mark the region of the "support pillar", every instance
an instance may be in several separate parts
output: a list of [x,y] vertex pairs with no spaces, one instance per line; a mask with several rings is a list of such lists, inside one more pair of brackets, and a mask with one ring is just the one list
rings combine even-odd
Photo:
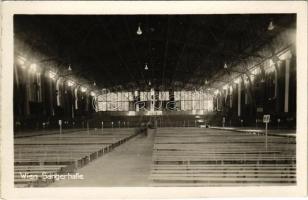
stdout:
[[289,88],[290,72],[290,59],[287,59],[286,61],[285,76],[285,91],[284,106],[284,111],[286,114],[289,110]]
[[239,82],[238,85],[238,115],[240,118],[241,114],[241,82]]

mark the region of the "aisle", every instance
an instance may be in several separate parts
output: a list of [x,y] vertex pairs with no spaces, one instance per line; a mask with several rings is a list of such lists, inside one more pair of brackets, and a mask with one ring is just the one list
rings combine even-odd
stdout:
[[155,134],[153,130],[149,130],[148,136],[146,137],[140,135],[130,140],[126,143],[118,147],[111,152],[92,162],[86,166],[80,169],[78,169],[76,173],[82,174],[85,178],[82,180],[65,180],[57,181],[48,187],[100,187],[123,186],[127,187],[132,186],[149,186],[149,178],[151,167],[153,146],[154,134]]

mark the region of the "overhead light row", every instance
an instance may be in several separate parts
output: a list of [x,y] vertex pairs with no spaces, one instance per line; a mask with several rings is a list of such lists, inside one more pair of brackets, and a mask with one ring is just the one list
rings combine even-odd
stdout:
[[[57,74],[55,72],[51,71],[49,71],[49,78],[53,79],[54,81],[55,79]],[[71,87],[75,86],[76,84],[74,81],[70,80],[68,80],[67,83],[68,86]],[[87,91],[88,89],[87,87],[81,86],[80,87],[81,92],[83,92],[83,93]],[[95,92],[92,91],[90,94],[92,96],[96,96]],[[96,84],[94,81],[93,85],[96,86]]]
[[[26,69],[27,68],[26,63],[26,59],[24,57],[18,56],[17,61],[20,66],[22,69]],[[29,71],[32,72],[36,72],[38,71],[38,67],[36,63],[30,63],[32,64],[28,65],[29,67]],[[68,66],[68,71],[72,71],[71,65]]]
[[[274,30],[275,29],[275,25],[274,25],[273,21],[270,21],[267,29],[270,31]],[[224,69],[227,69],[228,67],[226,63],[224,65]]]
[[[74,87],[72,86],[79,85],[77,84],[73,81],[72,80],[68,80],[67,83],[67,85],[70,87]],[[80,86],[80,91],[84,93],[88,90],[88,88],[84,86]],[[92,91],[91,90],[90,95],[94,97],[95,95],[96,97],[96,93]]]
[[[275,27],[274,23],[272,22],[274,21],[270,21],[270,22],[267,29],[270,31],[272,31]],[[141,27],[141,23],[139,23],[136,33],[138,35],[142,35],[143,31],[142,33]]]
[[[39,73],[39,68],[37,64],[35,63],[33,63],[29,65],[29,72],[34,73]],[[26,64],[25,66],[26,60],[24,57],[18,56],[17,62],[18,62],[22,69],[26,69]],[[49,70],[48,73],[48,77],[53,80],[56,80],[57,76],[57,73],[53,71]],[[67,84],[70,87],[77,85],[76,84],[74,81],[68,79]],[[87,88],[83,86],[80,87],[82,93],[87,91]],[[90,94],[92,96],[96,96],[96,93],[92,91]],[[72,71],[71,65],[68,66],[68,71]],[[94,80],[93,85],[96,86],[96,82]]]

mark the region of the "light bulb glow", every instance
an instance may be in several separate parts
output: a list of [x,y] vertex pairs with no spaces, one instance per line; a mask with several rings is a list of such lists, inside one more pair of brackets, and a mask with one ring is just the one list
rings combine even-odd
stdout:
[[92,91],[91,91],[90,95],[92,96],[96,96],[96,93]]
[[70,80],[69,80],[67,84],[69,87],[76,85],[75,84],[75,82]]
[[25,68],[24,63],[25,65],[25,58],[21,57],[18,57],[18,61],[19,65],[23,68]]
[[274,65],[271,66],[266,68],[265,67],[265,72],[266,74],[275,72],[275,70],[276,70]]
[[273,22],[272,20],[269,24],[268,29],[270,31],[272,31],[275,27],[273,23]]
[[140,25],[139,25],[136,33],[138,34],[136,35],[141,35],[142,33],[142,31]]
[[224,69],[227,69],[228,67],[226,63],[224,65]]
[[239,84],[240,83],[240,79],[238,78],[234,80],[234,82],[235,84]]
[[149,69],[147,65],[148,64],[145,64],[145,68],[143,69],[148,70]]
[[256,68],[251,71],[251,72],[253,75],[257,75],[261,73],[261,69],[260,68]]
[[87,90],[87,88],[85,87],[81,87],[81,92],[86,92]]
[[56,73],[51,71],[49,71],[48,75],[49,73],[49,78],[53,79],[54,80],[56,76]]
[[244,79],[244,84],[248,84],[249,82],[249,78],[247,77],[245,78]]
[[255,78],[255,75],[253,74],[250,75],[250,80],[253,82]]
[[281,60],[285,60],[290,59],[292,58],[292,54],[290,50],[288,50],[288,51],[279,56],[280,61]]
[[30,71],[32,72],[36,72],[37,68],[37,65],[34,63],[30,65]]

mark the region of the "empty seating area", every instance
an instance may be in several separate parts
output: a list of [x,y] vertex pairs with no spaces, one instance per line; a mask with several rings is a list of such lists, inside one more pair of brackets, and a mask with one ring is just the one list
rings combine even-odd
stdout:
[[195,128],[160,128],[157,131],[153,149],[153,161],[150,178],[152,186],[225,186],[248,185],[292,185],[296,183],[296,171],[295,138],[291,138],[272,136],[268,136],[267,148],[265,142],[265,136],[230,131]]
[[[179,12],[152,12],[150,3],[148,13],[124,11],[93,13],[69,14],[54,14],[17,13],[12,17],[13,27],[10,31],[11,45],[9,59],[3,66],[7,76],[13,78],[11,83],[4,82],[4,100],[11,103],[2,110],[14,117],[3,117],[3,138],[11,138],[13,129],[14,158],[7,163],[14,166],[14,186],[19,188],[38,187],[171,187],[262,186],[300,186],[305,159],[297,157],[296,150],[300,151],[305,140],[304,118],[306,109],[301,86],[306,85],[302,76],[305,63],[298,62],[305,52],[305,48],[297,48],[298,25],[300,15],[294,11],[261,13],[223,12],[207,13],[207,7],[195,14],[195,8],[188,6],[188,13],[178,6]],[[3,149],[13,146],[8,140],[7,145]],[[76,176],[76,178],[63,178],[58,177]],[[300,67],[297,72],[297,63]]]
[[45,186],[54,181],[54,179],[46,179],[42,178],[42,172],[49,175],[56,174],[60,174],[73,172],[78,168],[82,167],[113,149],[138,134],[136,130],[132,128],[123,128],[119,129],[106,129],[102,130],[80,131],[71,132],[63,134],[42,135],[23,138],[15,138],[14,143],[14,181],[16,187]]

